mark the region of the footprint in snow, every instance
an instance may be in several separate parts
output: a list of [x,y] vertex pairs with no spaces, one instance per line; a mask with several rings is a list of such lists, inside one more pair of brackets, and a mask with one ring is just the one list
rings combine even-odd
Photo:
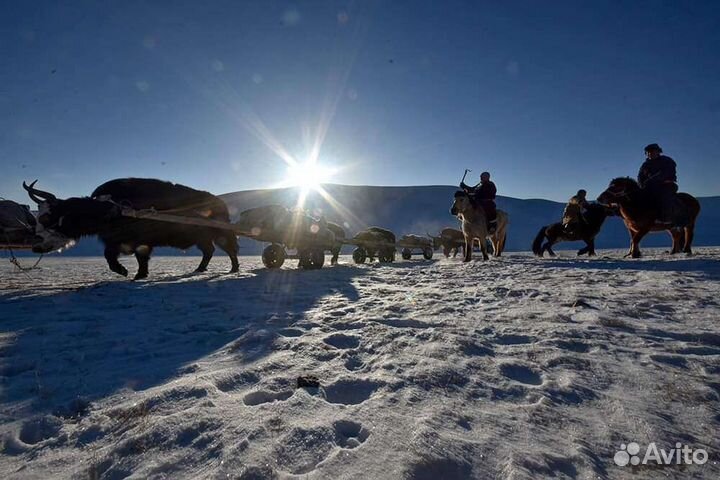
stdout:
[[350,379],[340,380],[324,388],[325,400],[330,403],[350,405],[359,404],[369,399],[382,384],[368,380]]
[[23,423],[18,434],[18,439],[23,443],[27,445],[34,445],[54,437],[58,435],[62,427],[62,421],[52,416],[42,416]]
[[215,386],[221,391],[227,393],[244,387],[248,385],[259,383],[260,378],[257,374],[249,372],[241,372],[219,378],[215,380]]
[[359,357],[355,356],[350,356],[352,357],[347,358],[344,364],[345,368],[351,371],[355,371],[361,369],[364,365],[364,363]]
[[279,335],[283,336],[284,337],[299,337],[299,336],[303,335],[304,331],[299,329],[293,328],[286,328],[279,331],[278,330]]
[[360,341],[358,337],[353,335],[348,335],[340,333],[336,333],[324,338],[324,342],[329,345],[336,348],[341,349],[348,349],[355,348],[359,346]]
[[500,335],[495,338],[495,343],[501,345],[516,345],[534,343],[536,340],[536,338],[525,335],[508,334],[504,335]]
[[500,372],[506,377],[517,382],[528,385],[542,385],[542,376],[531,368],[518,364],[507,363],[500,366]]
[[336,441],[339,446],[346,449],[352,449],[358,447],[367,440],[370,434],[368,430],[366,429],[359,423],[347,420],[342,420],[335,422],[334,426],[336,433]]
[[277,401],[284,401],[288,399],[293,395],[293,391],[272,392],[262,391],[255,391],[247,394],[243,399],[244,404],[250,406],[254,406]]

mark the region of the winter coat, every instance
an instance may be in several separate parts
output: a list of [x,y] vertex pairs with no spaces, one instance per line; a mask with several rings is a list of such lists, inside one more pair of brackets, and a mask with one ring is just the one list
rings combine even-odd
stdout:
[[654,159],[647,159],[642,165],[638,174],[638,182],[641,188],[651,188],[665,184],[671,184],[677,182],[676,169],[676,163],[672,158],[662,155]]

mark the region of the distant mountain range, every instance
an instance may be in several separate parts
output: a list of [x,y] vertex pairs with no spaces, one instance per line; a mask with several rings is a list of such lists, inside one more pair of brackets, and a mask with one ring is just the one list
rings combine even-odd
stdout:
[[[304,206],[316,215],[323,214],[328,220],[344,225],[350,237],[365,227],[374,225],[387,228],[399,235],[409,233],[424,234],[428,232],[435,234],[443,227],[458,227],[458,221],[449,212],[456,186],[410,186],[406,187],[356,186],[330,184],[323,186],[332,202],[316,192],[309,192]],[[541,226],[559,221],[564,207],[562,203],[540,199],[519,199],[500,196],[497,200],[498,208],[508,212],[510,219],[506,251],[527,251]],[[236,219],[242,210],[268,204],[296,205],[299,189],[293,188],[242,191],[220,195],[229,207],[232,219]],[[720,245],[720,196],[699,198],[702,208],[698,223],[694,244],[698,246]],[[597,248],[624,248],[629,246],[629,236],[620,218],[612,217],[607,220],[596,242]],[[62,255],[102,255],[102,246],[94,239],[83,239],[78,245]],[[259,255],[265,245],[246,238],[240,238],[241,255]],[[647,236],[641,245],[650,247],[670,246],[669,235],[662,233],[655,233]],[[156,254],[183,254],[174,249],[157,249]],[[574,248],[580,244],[564,243],[560,248]],[[198,254],[194,249],[187,254]]]

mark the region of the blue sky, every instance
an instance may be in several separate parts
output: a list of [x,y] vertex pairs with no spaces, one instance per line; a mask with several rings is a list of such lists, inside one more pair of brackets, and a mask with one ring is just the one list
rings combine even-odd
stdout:
[[658,142],[678,163],[681,189],[700,196],[720,194],[720,55],[720,5],[716,2],[577,2],[333,1],[277,2],[257,1],[87,2],[3,2],[0,23],[0,196],[27,201],[19,183],[39,177],[39,186],[65,196],[86,195],[107,179],[130,176],[162,178],[218,193],[271,186],[284,181],[287,172],[282,151],[301,161],[311,153],[314,138],[323,138],[319,163],[341,167],[332,180],[337,183],[383,185],[457,184],[465,168],[491,171],[502,196],[564,200],[582,186],[595,198],[613,176],[635,175],[642,161],[644,144]]

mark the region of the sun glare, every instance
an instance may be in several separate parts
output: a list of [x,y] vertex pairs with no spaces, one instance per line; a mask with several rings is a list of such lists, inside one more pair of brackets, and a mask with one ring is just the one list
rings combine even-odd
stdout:
[[321,184],[330,181],[334,172],[331,168],[312,162],[306,163],[299,163],[288,167],[288,179],[287,183],[291,186],[298,186],[306,190],[317,190]]

